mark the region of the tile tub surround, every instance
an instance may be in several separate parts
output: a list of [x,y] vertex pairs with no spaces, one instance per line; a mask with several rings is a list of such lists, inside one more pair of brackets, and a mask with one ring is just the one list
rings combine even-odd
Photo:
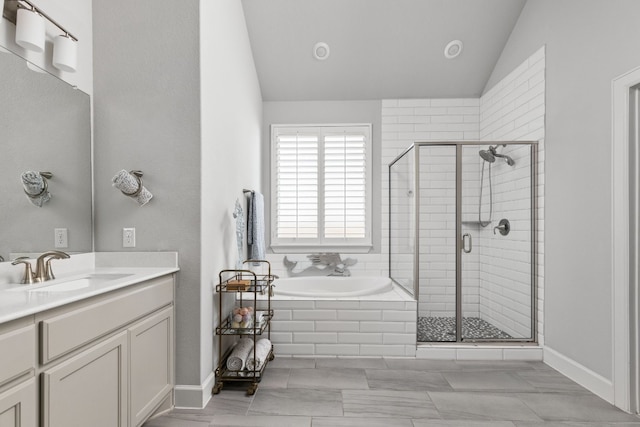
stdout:
[[[416,348],[416,330],[417,302],[401,290],[394,286],[394,290],[383,294],[359,297],[335,299],[326,298],[274,297],[271,302],[274,313],[271,336],[276,356],[415,356]],[[266,308],[266,302],[260,301],[257,309]]]
[[553,427],[561,426],[602,427],[640,426],[640,419],[619,410],[541,362],[503,361],[494,362],[421,360],[408,358],[292,358],[276,356],[267,368],[265,375],[254,396],[246,396],[244,387],[226,387],[201,410],[177,409],[147,422],[144,427],[276,426],[309,427],[363,426],[452,427]]

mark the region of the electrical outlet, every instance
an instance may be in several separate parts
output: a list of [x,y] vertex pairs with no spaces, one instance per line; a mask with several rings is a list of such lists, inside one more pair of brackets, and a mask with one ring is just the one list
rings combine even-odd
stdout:
[[67,248],[68,246],[68,232],[67,228],[55,228],[54,231],[54,244],[55,248]]
[[123,228],[122,238],[123,242],[123,247],[134,247],[136,246],[135,235],[135,228]]

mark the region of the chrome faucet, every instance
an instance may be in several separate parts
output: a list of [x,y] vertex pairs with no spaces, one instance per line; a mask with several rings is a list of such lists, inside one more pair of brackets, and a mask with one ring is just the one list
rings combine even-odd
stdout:
[[52,250],[44,253],[37,258],[36,267],[36,271],[34,277],[35,282],[42,282],[50,280],[55,279],[52,269],[51,264],[52,259],[67,259],[70,257],[67,253],[60,251]]

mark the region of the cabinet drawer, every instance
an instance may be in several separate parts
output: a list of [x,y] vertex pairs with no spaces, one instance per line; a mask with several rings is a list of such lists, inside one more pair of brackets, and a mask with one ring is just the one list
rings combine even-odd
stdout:
[[45,364],[59,357],[123,326],[145,315],[169,304],[173,301],[173,276],[167,276],[147,282],[149,284],[124,293],[41,321],[41,362]]
[[[0,349],[4,349],[0,353],[0,386],[9,381],[27,373],[31,370],[35,369],[36,342],[35,327],[34,323],[14,330],[0,334]],[[8,349],[12,351],[5,351]]]

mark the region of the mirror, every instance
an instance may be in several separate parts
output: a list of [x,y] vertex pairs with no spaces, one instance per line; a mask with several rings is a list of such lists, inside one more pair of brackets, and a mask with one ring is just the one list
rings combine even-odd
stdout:
[[[0,98],[1,102],[0,125],[0,233],[0,254],[6,262],[16,253],[39,253],[55,248],[54,229],[65,227],[68,231],[68,247],[59,249],[71,253],[92,251],[92,198],[90,97],[61,80],[39,69],[28,68],[25,59],[1,49],[0,54]],[[40,208],[32,204],[23,190],[21,176],[24,171],[51,172],[53,176],[47,181],[51,199]]]

